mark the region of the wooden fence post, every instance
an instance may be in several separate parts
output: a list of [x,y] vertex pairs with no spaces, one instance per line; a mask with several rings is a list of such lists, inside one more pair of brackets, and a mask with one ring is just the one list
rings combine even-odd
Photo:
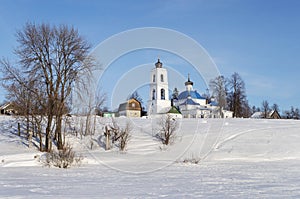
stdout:
[[21,134],[20,127],[20,123],[18,121],[18,136],[22,135]]

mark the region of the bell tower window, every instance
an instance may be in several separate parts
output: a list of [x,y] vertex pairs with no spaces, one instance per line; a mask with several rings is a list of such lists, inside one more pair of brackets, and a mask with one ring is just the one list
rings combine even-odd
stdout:
[[164,100],[165,100],[165,90],[163,89],[161,89],[161,99]]
[[152,94],[152,100],[155,100],[155,89],[153,89]]
[[155,82],[155,75],[153,75],[153,82]]
[[164,82],[164,77],[162,73],[161,76],[161,82]]

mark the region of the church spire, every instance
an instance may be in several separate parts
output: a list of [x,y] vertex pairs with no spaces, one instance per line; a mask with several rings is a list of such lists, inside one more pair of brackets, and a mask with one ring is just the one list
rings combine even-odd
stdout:
[[190,74],[188,72],[188,80],[189,81],[185,82],[185,86],[191,85],[192,87],[193,85],[193,83],[190,79]]
[[162,68],[162,62],[161,64],[159,57],[158,60],[155,64],[156,68]]
[[194,90],[193,89],[193,83],[190,79],[190,74],[188,74],[188,81],[185,82],[186,89],[189,93],[190,95],[190,91]]

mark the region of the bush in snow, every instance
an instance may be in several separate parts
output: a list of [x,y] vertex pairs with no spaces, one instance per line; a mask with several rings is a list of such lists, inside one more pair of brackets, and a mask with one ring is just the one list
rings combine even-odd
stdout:
[[199,163],[201,159],[196,157],[192,157],[190,158],[186,158],[181,162],[185,163],[198,164]]
[[176,131],[178,128],[178,123],[175,118],[168,114],[166,115],[161,117],[158,123],[159,128],[159,132],[156,136],[164,145],[168,145],[173,143],[176,137]]
[[118,142],[119,140],[119,147],[120,151],[125,151],[131,136],[130,137],[130,133],[132,129],[131,123],[127,122],[125,127],[124,129],[120,129],[117,139]]
[[110,150],[111,148],[110,144],[116,144],[119,148],[120,151],[125,151],[131,136],[132,126],[130,122],[127,122],[125,128],[121,128],[117,122],[116,120],[112,120],[112,124],[109,124],[105,126],[104,130],[104,134],[106,141],[105,140],[106,150]]
[[62,168],[68,168],[73,165],[76,164],[80,164],[83,158],[82,156],[75,157],[77,156],[68,142],[61,150],[53,150],[47,153],[46,156],[45,165],[50,167],[51,166]]

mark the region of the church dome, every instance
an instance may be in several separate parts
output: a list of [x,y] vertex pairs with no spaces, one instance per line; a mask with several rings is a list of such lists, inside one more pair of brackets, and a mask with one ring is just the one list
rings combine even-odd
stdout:
[[162,62],[161,64],[160,59],[158,59],[158,60],[155,64],[156,68],[162,68]]
[[185,86],[191,85],[192,87],[193,85],[193,83],[190,79],[190,74],[188,74],[188,80],[189,81],[185,82]]
[[200,95],[197,91],[184,91],[180,93],[178,97],[178,100],[187,99],[189,95],[192,99],[206,99]]

